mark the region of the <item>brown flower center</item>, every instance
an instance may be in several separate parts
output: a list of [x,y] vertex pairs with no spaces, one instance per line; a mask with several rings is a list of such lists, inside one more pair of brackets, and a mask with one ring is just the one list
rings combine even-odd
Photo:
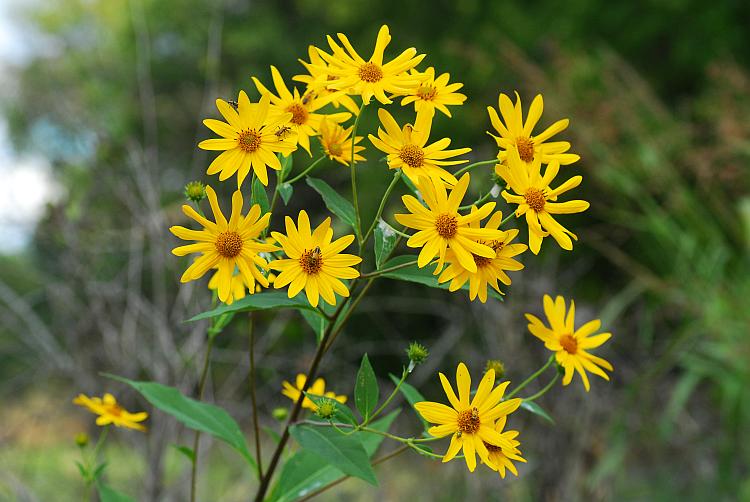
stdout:
[[423,166],[425,156],[423,150],[419,147],[415,145],[411,144],[407,144],[401,148],[399,154],[399,158],[407,165],[412,168],[418,168]]
[[534,188],[528,188],[524,195],[524,198],[526,202],[534,211],[539,212],[543,210],[545,206],[546,199],[542,191],[538,189]]
[[297,125],[305,124],[308,118],[308,112],[305,107],[298,103],[295,103],[287,107],[286,111],[292,113],[292,117],[291,122]]
[[518,150],[519,156],[521,160],[528,163],[534,161],[534,144],[532,139],[525,137],[518,137],[516,140],[516,145]]
[[380,81],[384,76],[383,72],[381,67],[371,62],[367,62],[359,68],[358,74],[360,79],[365,82],[374,83]]
[[328,145],[328,151],[330,155],[335,156],[341,156],[343,152],[343,148],[341,144],[339,143],[332,143]]
[[306,275],[315,275],[321,270],[323,263],[322,254],[320,248],[317,247],[311,250],[305,250],[299,258],[299,263]]
[[429,101],[433,99],[437,94],[437,89],[429,84],[426,84],[419,87],[417,91],[417,96],[423,100]]
[[578,342],[573,336],[569,334],[564,334],[566,335],[561,336],[559,342],[565,351],[571,354],[576,354],[578,347]]
[[120,406],[116,404],[112,404],[107,407],[107,412],[111,415],[118,417],[122,415],[123,410]]
[[437,232],[440,236],[447,239],[451,238],[455,236],[457,232],[458,224],[457,217],[450,214],[444,213],[439,215],[438,215],[435,221],[435,224]]
[[243,246],[243,240],[237,232],[230,231],[220,233],[215,242],[215,248],[220,255],[226,258],[234,258],[241,253]]
[[261,143],[261,135],[254,129],[250,129],[248,130],[244,130],[240,132],[237,140],[238,142],[238,147],[244,151],[250,153],[256,151],[260,147]]
[[475,407],[459,412],[457,419],[459,432],[471,434],[476,433],[479,429],[481,424],[480,421],[478,409]]
[[491,258],[481,256],[474,254],[472,254],[475,264],[480,268],[485,266],[491,263],[493,259]]

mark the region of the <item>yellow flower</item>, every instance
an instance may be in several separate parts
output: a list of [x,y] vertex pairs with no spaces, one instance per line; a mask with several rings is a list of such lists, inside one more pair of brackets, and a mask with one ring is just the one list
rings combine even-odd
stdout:
[[[347,165],[351,162],[352,146],[352,140],[350,136],[352,132],[353,126],[346,129],[339,125],[324,119],[321,124],[320,129],[320,139],[324,152],[331,160],[335,160],[343,165]],[[367,160],[358,153],[366,149],[362,146],[357,145],[364,137],[358,135],[355,140],[355,152],[354,156],[356,162]]]
[[227,302],[233,299],[232,278],[236,266],[251,291],[255,289],[255,280],[267,288],[269,282],[257,267],[267,268],[268,264],[258,253],[279,250],[276,246],[255,241],[269,224],[270,212],[262,216],[259,204],[252,205],[246,216],[242,216],[243,198],[239,190],[235,191],[232,198],[232,212],[228,222],[222,213],[214,190],[207,186],[206,193],[214,216],[215,222],[209,220],[187,205],[182,205],[183,213],[203,226],[203,230],[191,230],[181,226],[171,226],[170,231],[180,239],[198,241],[193,244],[176,247],[171,251],[178,257],[193,253],[202,253],[181,276],[181,283],[199,279],[210,269],[217,268],[218,293],[220,301]]
[[515,194],[504,190],[501,195],[508,203],[519,204],[515,212],[516,217],[526,216],[526,220],[529,227],[529,246],[534,255],[539,253],[543,237],[551,235],[564,250],[571,250],[573,246],[571,239],[577,240],[577,236],[565,228],[553,218],[552,214],[568,214],[582,212],[589,208],[589,203],[582,200],[574,200],[561,203],[554,202],[558,196],[578,186],[582,180],[581,176],[574,176],[553,190],[550,185],[559,171],[559,163],[555,160],[548,165],[543,176],[541,174],[541,159],[536,157],[528,170],[523,165],[514,150],[504,163],[495,166],[496,173],[505,181]]
[[452,387],[445,375],[439,374],[442,385],[449,401],[450,407],[440,403],[423,401],[415,404],[415,408],[429,423],[440,424],[432,427],[427,431],[434,437],[444,437],[452,434],[451,442],[442,462],[449,462],[462,449],[468,469],[473,472],[476,466],[475,452],[483,462],[490,465],[489,452],[485,444],[499,446],[510,450],[514,447],[510,440],[495,430],[495,421],[515,411],[523,401],[517,397],[503,402],[502,397],[510,382],[504,382],[493,389],[495,378],[494,371],[490,369],[484,375],[473,398],[470,403],[471,380],[468,370],[464,363],[460,363],[457,369],[456,378],[458,397],[454,392]]
[[103,426],[113,424],[118,427],[124,427],[146,432],[146,427],[139,423],[147,419],[148,413],[144,412],[130,413],[119,405],[112,394],[106,393],[102,398],[96,397],[90,397],[80,394],[73,400],[73,403],[84,407],[93,413],[100,416],[96,419],[96,425]]
[[[513,229],[503,232],[501,237],[489,242],[477,241],[481,244],[489,245],[495,251],[495,258],[490,258],[473,255],[473,259],[477,267],[476,272],[471,272],[462,266],[451,249],[447,251],[446,260],[449,264],[437,279],[440,284],[450,280],[449,291],[455,291],[462,287],[468,279],[470,281],[469,292],[472,302],[478,295],[481,302],[485,303],[487,299],[487,291],[488,285],[499,293],[503,294],[497,283],[498,279],[508,287],[511,283],[511,278],[504,272],[521,270],[525,267],[513,257],[526,251],[527,246],[523,244],[510,244],[518,234],[518,230]],[[496,212],[490,218],[484,228],[489,229],[499,229],[502,218],[502,212]],[[476,220],[468,225],[472,228],[480,228],[480,221]],[[476,211],[476,207],[472,207],[472,213]]]
[[313,307],[317,307],[320,296],[327,304],[336,305],[335,293],[345,297],[350,296],[347,287],[340,279],[353,279],[359,276],[359,272],[351,267],[363,261],[359,256],[340,253],[354,241],[354,235],[347,235],[332,242],[333,231],[330,227],[331,219],[327,218],[312,232],[308,214],[304,210],[299,213],[297,227],[288,215],[285,220],[287,235],[272,231],[272,236],[279,242],[288,258],[272,261],[269,268],[281,271],[273,282],[276,289],[289,285],[288,294],[289,298],[294,297],[304,289],[308,300]]
[[[293,128],[297,133],[296,137],[297,143],[310,154],[310,137],[318,134],[323,117],[338,124],[352,117],[350,113],[346,112],[324,115],[316,112],[332,101],[333,95],[322,97],[311,91],[301,97],[296,87],[290,92],[276,67],[271,66],[272,76],[277,94],[271,93],[257,78],[251,77],[261,95],[266,95],[270,96],[272,108],[282,115],[289,113],[293,114],[287,126]],[[277,132],[281,140],[281,135],[289,132],[281,126]]]
[[500,230],[473,228],[469,224],[487,217],[495,207],[494,201],[487,203],[478,210],[468,215],[460,215],[458,211],[471,177],[466,172],[448,195],[443,182],[433,183],[430,179],[420,178],[416,185],[427,206],[423,206],[416,198],[410,195],[403,195],[402,201],[411,214],[394,214],[395,219],[403,225],[418,231],[407,240],[407,246],[414,248],[422,247],[418,257],[418,267],[425,267],[434,257],[438,256],[437,274],[442,268],[448,247],[452,250],[459,262],[469,271],[476,272],[477,268],[473,255],[489,258],[495,258],[495,252],[492,248],[476,241],[489,241],[502,238],[503,234]]
[[270,96],[263,95],[258,103],[251,103],[244,91],[240,91],[237,103],[237,110],[224,100],[216,99],[216,106],[227,122],[207,118],[202,123],[222,138],[204,140],[199,143],[199,147],[205,150],[224,150],[209,166],[206,173],[210,175],[220,173],[219,180],[223,181],[237,173],[239,187],[252,169],[264,185],[268,185],[267,166],[278,171],[282,168],[276,152],[287,156],[296,149],[296,135],[294,131],[282,138],[278,134],[292,118],[291,112],[269,116]]
[[499,98],[499,109],[503,119],[502,122],[494,108],[487,106],[491,122],[499,135],[489,134],[494,137],[500,150],[497,158],[502,162],[508,157],[509,151],[514,150],[523,162],[528,164],[537,159],[544,163],[555,161],[562,165],[572,164],[580,159],[579,155],[567,152],[571,143],[562,141],[547,142],[550,138],[566,129],[569,123],[568,118],[559,120],[536,136],[531,133],[541,117],[543,109],[543,99],[540,94],[533,99],[525,124],[523,118],[521,101],[517,92],[515,107],[507,95],[500,93]]
[[309,74],[296,75],[292,79],[306,84],[306,94],[313,92],[320,98],[325,98],[331,95],[331,103],[337,108],[342,105],[348,110],[356,116],[359,112],[359,108],[355,101],[343,91],[330,88],[330,84],[339,78],[328,73],[328,66],[316,47],[311,45],[307,48],[310,59],[309,63],[299,59],[299,62],[308,70]]
[[[306,383],[307,377],[303,374],[298,374],[294,386],[287,381],[283,381],[282,386],[282,394],[295,402],[299,399],[300,394]],[[341,395],[337,395],[332,391],[325,392],[326,385],[323,378],[317,378],[306,393],[318,396],[323,396],[337,401],[342,404],[347,401],[347,396]],[[302,407],[309,409],[314,412],[317,411],[317,405],[306,396],[302,403]]]
[[451,114],[447,106],[462,105],[467,98],[465,95],[455,92],[463,87],[463,83],[456,83],[448,84],[450,76],[448,73],[443,73],[436,80],[435,75],[435,71],[433,67],[429,67],[423,74],[414,69],[410,70],[411,74],[417,76],[423,76],[424,79],[418,87],[411,90],[402,100],[400,105],[404,106],[413,102],[417,113],[425,112],[432,116],[437,108],[439,110],[447,116],[451,118]]
[[349,94],[361,95],[364,106],[368,104],[373,96],[381,103],[388,104],[392,102],[385,93],[406,94],[423,80],[422,76],[409,75],[407,71],[416,67],[426,55],[417,55],[417,50],[411,47],[386,64],[383,60],[384,50],[391,40],[388,27],[384,24],[379,31],[372,56],[366,61],[358,54],[344,34],[339,33],[338,37],[343,47],[336,42],[331,36],[327,36],[332,55],[320,50],[320,55],[328,64],[327,73],[336,79],[330,81],[327,87],[345,91]]
[[574,370],[578,372],[581,377],[586,391],[589,392],[590,386],[586,371],[588,371],[609,381],[609,377],[602,369],[613,371],[612,365],[607,361],[591,354],[586,351],[600,346],[611,337],[611,333],[603,333],[592,335],[601,328],[601,320],[591,320],[575,331],[574,325],[575,319],[575,305],[572,299],[570,303],[570,310],[566,313],[565,299],[561,296],[557,296],[554,302],[549,295],[545,295],[543,299],[544,312],[551,326],[546,327],[541,320],[532,314],[525,314],[529,322],[528,328],[531,333],[545,343],[545,347],[555,353],[556,360],[564,369],[563,385],[567,385],[571,382]]
[[415,184],[420,177],[427,177],[432,179],[434,183],[439,184],[444,182],[452,186],[457,183],[456,177],[439,166],[457,165],[468,162],[468,160],[444,160],[470,152],[471,148],[464,148],[452,150],[446,150],[452,140],[444,138],[425,147],[430,134],[432,117],[428,112],[417,113],[415,125],[407,124],[400,128],[389,112],[382,108],[377,111],[383,128],[378,128],[378,137],[370,134],[369,139],[376,148],[388,154],[388,164],[391,169],[402,169],[403,173]]
[[[230,305],[235,301],[239,300],[245,297],[247,293],[253,294],[262,291],[263,287],[260,283],[255,283],[254,287],[249,286],[244,280],[244,276],[240,273],[235,273],[231,279],[230,294],[229,298],[224,302],[228,305]],[[218,293],[218,288],[220,275],[218,271],[210,278],[208,285],[209,289]],[[268,282],[273,282],[275,276],[272,272],[267,275]]]
[[520,443],[516,438],[520,432],[513,430],[503,432],[508,417],[501,417],[495,425],[495,430],[505,439],[510,443],[511,447],[507,448],[500,447],[486,443],[485,446],[489,453],[489,458],[490,462],[488,466],[499,473],[500,477],[504,479],[506,474],[506,469],[511,471],[514,475],[518,476],[518,472],[513,462],[514,461],[526,463],[526,460],[522,457],[519,449]]

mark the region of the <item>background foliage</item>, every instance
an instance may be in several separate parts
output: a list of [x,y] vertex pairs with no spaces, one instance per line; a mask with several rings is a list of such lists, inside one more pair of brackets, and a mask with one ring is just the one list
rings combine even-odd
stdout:
[[[11,71],[1,106],[16,148],[46,156],[65,195],[47,209],[27,251],[0,257],[0,389],[4,429],[0,436],[0,498],[26,500],[72,499],[78,496],[72,436],[87,423],[69,402],[76,392],[116,391],[131,409],[145,406],[123,387],[99,377],[101,370],[194,390],[205,325],[181,322],[208,307],[203,285],[177,285],[183,263],[168,254],[174,243],[166,228],[178,220],[183,181],[202,178],[208,157],[194,145],[208,135],[199,120],[214,115],[213,99],[252,89],[250,74],[269,82],[272,63],[287,77],[300,72],[308,44],[323,45],[325,33],[346,32],[358,47],[370,47],[381,22],[389,23],[396,48],[415,47],[428,54],[428,63],[463,83],[470,101],[435,131],[471,148],[477,161],[494,156],[485,107],[496,103],[497,92],[517,89],[526,100],[543,92],[547,119],[570,116],[569,138],[582,159],[573,169],[584,174],[583,196],[593,207],[572,223],[582,241],[572,254],[550,247],[539,257],[523,256],[527,269],[516,276],[505,303],[471,304],[462,296],[383,280],[365,302],[327,365],[328,386],[348,395],[362,352],[367,352],[378,374],[398,373],[408,338],[430,345],[433,354],[410,381],[430,399],[440,395],[434,371],[452,369],[460,358],[479,369],[488,355],[503,360],[513,380],[542,363],[545,351],[526,331],[522,313],[539,311],[543,292],[576,297],[581,318],[600,316],[616,336],[604,354],[616,366],[612,384],[596,381],[590,395],[575,385],[544,397],[544,405],[558,421],[555,427],[532,418],[517,424],[529,463],[518,478],[500,482],[493,473],[468,476],[464,466],[403,457],[377,468],[381,487],[374,490],[355,480],[341,485],[336,496],[368,500],[429,496],[436,501],[502,496],[520,499],[692,499],[750,497],[750,364],[750,197],[750,96],[750,5],[745,2],[653,1],[602,3],[593,0],[520,2],[432,2],[287,0],[276,2],[181,0],[59,0],[18,10],[35,56]],[[165,416],[155,414],[149,435],[119,434],[109,453],[111,484],[142,489],[142,500],[183,500],[188,466],[171,445],[190,437]],[[273,319],[261,317],[259,348],[262,413],[287,405],[279,385],[306,367],[316,340],[307,325],[290,312]],[[216,340],[214,375],[206,398],[228,408],[241,424],[249,424],[245,326],[240,322]],[[220,447],[208,451],[202,489],[223,500],[243,500],[252,488],[232,452]],[[390,177],[371,148],[368,163],[361,171],[365,215],[371,215]],[[315,191],[300,185],[288,213],[323,207]],[[330,183],[346,191],[347,170],[330,165],[324,173]],[[373,129],[376,114],[368,114],[360,128]],[[298,152],[294,164],[300,170],[308,161]],[[413,426],[402,417],[397,427]]]

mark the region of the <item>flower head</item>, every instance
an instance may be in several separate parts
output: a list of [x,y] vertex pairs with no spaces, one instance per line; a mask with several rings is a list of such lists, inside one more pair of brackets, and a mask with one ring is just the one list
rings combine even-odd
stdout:
[[559,161],[552,161],[546,168],[543,176],[541,172],[541,159],[535,158],[529,169],[523,166],[515,151],[512,151],[505,163],[496,165],[495,171],[508,185],[514,193],[504,190],[501,195],[509,204],[517,204],[516,217],[526,216],[526,220],[529,227],[529,247],[534,254],[538,254],[544,237],[551,235],[563,249],[571,250],[573,245],[571,239],[577,240],[577,236],[564,227],[553,218],[552,214],[568,214],[582,212],[589,208],[589,203],[582,200],[574,200],[560,203],[556,202],[558,196],[580,185],[582,176],[575,176],[553,189],[549,186],[559,172]]
[[502,398],[509,382],[502,383],[493,389],[495,381],[494,371],[490,369],[484,375],[472,400],[470,402],[471,380],[467,367],[461,362],[457,367],[456,380],[458,396],[454,391],[445,375],[439,374],[442,385],[449,401],[450,407],[440,403],[423,401],[415,404],[415,408],[429,423],[440,424],[429,428],[428,433],[435,437],[452,436],[450,445],[442,461],[449,462],[462,448],[468,469],[473,472],[476,466],[476,453],[485,464],[492,464],[486,444],[512,449],[513,445],[509,439],[501,435],[495,428],[495,421],[515,411],[520,406],[522,399],[516,398],[503,401]]
[[344,122],[351,117],[351,113],[345,112],[325,115],[317,112],[333,100],[335,95],[319,96],[315,91],[309,91],[301,95],[295,86],[291,92],[287,87],[280,73],[275,67],[271,65],[272,77],[276,90],[276,94],[271,93],[257,78],[251,77],[261,95],[269,95],[271,102],[272,116],[279,116],[291,113],[291,118],[287,126],[280,126],[277,135],[281,141],[281,135],[295,130],[297,143],[310,154],[310,137],[318,134],[324,118],[336,123]]
[[185,185],[184,190],[184,195],[187,200],[197,203],[201,202],[206,197],[205,186],[199,181],[191,181]]
[[414,102],[416,113],[424,112],[430,116],[434,115],[436,109],[439,110],[447,116],[451,118],[451,114],[447,106],[462,105],[467,98],[464,94],[455,92],[463,87],[463,83],[454,83],[448,84],[450,76],[447,72],[442,74],[436,79],[434,67],[428,67],[424,73],[420,73],[415,69],[410,70],[410,74],[417,76],[422,76],[424,79],[419,86],[410,90],[409,94],[402,99],[401,105],[404,106]]
[[296,75],[292,79],[306,84],[306,90],[305,95],[313,91],[317,97],[322,98],[331,97],[331,104],[338,109],[341,105],[355,115],[359,114],[359,108],[355,101],[343,91],[331,88],[331,84],[339,78],[328,73],[328,65],[325,60],[321,57],[319,49],[310,45],[307,50],[311,61],[307,62],[300,59],[299,62],[308,70],[309,74]]
[[[298,374],[295,381],[295,386],[287,381],[282,382],[282,394],[295,402],[299,399],[300,394],[304,388],[307,380],[306,374]],[[323,396],[327,398],[333,399],[343,404],[347,401],[347,397],[343,395],[337,395],[332,391],[325,392],[326,386],[324,378],[317,378],[306,392],[310,394],[318,396]],[[309,409],[314,412],[318,411],[318,406],[311,400],[305,396],[301,407]]]
[[105,393],[103,397],[90,397],[80,394],[73,400],[73,403],[84,407],[93,413],[100,416],[96,419],[96,425],[103,426],[113,424],[118,427],[124,427],[146,432],[146,427],[138,422],[142,422],[148,418],[148,413],[142,412],[130,413],[119,405],[112,394]]
[[581,158],[577,154],[567,153],[571,143],[562,141],[547,142],[550,138],[566,129],[569,123],[568,118],[559,120],[538,135],[533,135],[532,131],[541,117],[543,109],[543,99],[541,95],[537,95],[532,102],[526,121],[524,123],[520,97],[516,94],[516,102],[514,106],[509,97],[501,92],[499,96],[499,109],[503,119],[502,122],[493,107],[487,107],[491,122],[499,135],[489,134],[494,137],[500,150],[497,158],[502,162],[507,158],[510,151],[514,151],[524,163],[528,164],[537,159],[544,163],[555,161],[562,165],[572,164]]
[[407,74],[407,71],[417,66],[426,55],[417,55],[416,49],[410,47],[394,59],[384,63],[384,52],[391,39],[388,27],[384,24],[379,31],[372,56],[366,61],[357,52],[344,34],[337,34],[341,45],[328,35],[328,41],[332,54],[320,50],[320,55],[328,65],[325,70],[334,80],[327,81],[329,88],[342,90],[350,94],[361,95],[364,106],[368,104],[373,96],[381,103],[388,104],[392,102],[385,93],[405,94],[418,85],[425,77]]
[[550,324],[546,326],[540,319],[531,314],[525,314],[529,322],[528,328],[531,333],[544,342],[546,348],[554,352],[557,361],[564,369],[563,385],[567,385],[571,382],[575,369],[581,377],[586,391],[589,392],[590,386],[587,371],[608,380],[610,378],[603,370],[613,371],[612,365],[607,361],[591,354],[587,351],[600,346],[611,337],[611,333],[602,333],[594,335],[601,327],[601,320],[591,320],[576,330],[574,326],[575,320],[575,305],[572,299],[570,303],[570,308],[566,315],[565,299],[561,296],[557,296],[554,302],[549,295],[545,295],[543,299],[544,312]]
[[432,116],[427,112],[418,113],[414,124],[405,124],[401,129],[390,113],[381,108],[377,112],[383,128],[378,128],[378,137],[371,134],[369,138],[374,146],[387,154],[388,164],[391,169],[401,169],[406,176],[415,183],[421,178],[430,178],[436,183],[446,183],[451,186],[457,183],[456,178],[441,166],[457,165],[468,162],[468,160],[445,160],[471,152],[470,148],[446,150],[451,141],[447,137],[426,146],[431,128]]
[[219,181],[224,181],[236,173],[239,187],[252,169],[264,185],[268,185],[267,166],[277,171],[282,168],[276,152],[287,156],[297,148],[296,131],[291,131],[282,138],[278,134],[292,119],[292,113],[269,114],[270,98],[268,94],[262,96],[259,103],[251,103],[245,92],[240,90],[236,109],[224,100],[216,99],[216,105],[226,122],[213,119],[205,119],[202,123],[222,138],[204,140],[199,143],[199,147],[205,150],[213,150],[224,151],[208,166],[207,175],[219,173]]
[[359,272],[351,267],[360,263],[363,259],[354,255],[340,253],[354,241],[354,235],[348,235],[332,241],[334,231],[330,228],[331,218],[327,218],[313,231],[307,214],[304,210],[299,213],[297,226],[288,215],[285,220],[287,235],[272,231],[272,235],[282,247],[288,258],[272,261],[270,267],[281,272],[273,282],[276,289],[289,285],[288,296],[292,299],[304,289],[311,306],[317,307],[320,297],[331,306],[336,304],[335,292],[344,297],[349,296],[348,287],[339,279],[353,279],[359,276]]
[[[446,260],[449,264],[440,275],[438,279],[439,284],[450,280],[449,291],[457,291],[469,280],[469,294],[472,301],[478,297],[482,303],[486,303],[488,286],[502,294],[498,284],[498,280],[507,286],[511,285],[511,280],[505,271],[516,271],[524,268],[523,264],[512,258],[526,251],[527,246],[523,244],[511,244],[518,234],[518,229],[512,229],[507,231],[503,231],[501,237],[491,241],[477,240],[478,243],[488,245],[495,253],[495,257],[488,257],[473,255],[476,271],[471,271],[464,267],[451,248],[447,251]],[[476,220],[469,224],[470,228],[499,229],[502,218],[502,212],[495,212],[484,227],[480,227],[480,221]],[[476,207],[472,207],[472,213],[477,211]]]
[[512,461],[523,462],[527,461],[522,457],[519,449],[520,443],[516,438],[520,432],[513,430],[507,431],[503,431],[508,417],[501,417],[495,425],[495,429],[510,445],[510,447],[499,447],[485,442],[485,446],[489,453],[489,461],[488,466],[499,473],[500,477],[504,479],[507,470],[511,471],[514,475],[518,476],[518,472]]
[[423,345],[415,341],[410,343],[409,347],[405,350],[410,361],[414,364],[421,364],[426,360],[429,355],[428,349]]
[[503,231],[471,227],[470,223],[483,219],[491,213],[495,206],[494,202],[487,203],[477,210],[468,215],[459,214],[459,208],[469,183],[470,175],[465,173],[448,195],[444,183],[434,183],[431,179],[420,178],[416,184],[427,206],[422,205],[415,197],[408,195],[402,196],[402,201],[411,214],[395,214],[395,219],[403,225],[418,230],[407,241],[408,246],[413,248],[422,247],[417,261],[419,268],[424,267],[437,255],[438,263],[437,271],[441,270],[449,247],[453,252],[457,260],[468,270],[476,273],[477,267],[473,255],[489,258],[493,258],[497,255],[492,248],[477,241],[490,241],[503,237]]
[[182,205],[183,213],[205,227],[201,230],[191,230],[181,226],[173,226],[169,230],[180,239],[197,241],[195,243],[178,247],[171,251],[178,257],[197,252],[201,254],[182,275],[181,283],[199,279],[212,268],[218,268],[215,277],[219,299],[224,302],[233,301],[236,290],[232,283],[236,266],[245,284],[251,292],[255,292],[255,281],[267,288],[268,280],[257,267],[267,268],[268,262],[257,253],[279,250],[275,245],[257,242],[258,237],[268,225],[270,213],[261,216],[261,210],[258,204],[253,205],[245,216],[242,215],[243,197],[239,190],[235,191],[232,197],[232,211],[229,221],[223,215],[214,190],[207,186],[206,191],[215,221],[211,221],[199,214],[191,206]]
[[[331,160],[335,160],[343,165],[348,166],[351,161],[352,155],[352,142],[351,135],[353,126],[346,129],[339,125],[324,119],[321,124],[320,129],[320,140],[324,152]],[[366,148],[357,144],[363,139],[362,135],[355,138],[354,157],[356,162],[367,160],[362,156],[358,154]]]

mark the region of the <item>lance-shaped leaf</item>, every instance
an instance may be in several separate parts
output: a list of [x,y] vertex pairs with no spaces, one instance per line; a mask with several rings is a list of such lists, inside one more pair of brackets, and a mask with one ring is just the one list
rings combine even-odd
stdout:
[[329,210],[343,220],[358,232],[359,230],[356,221],[356,214],[353,205],[332,188],[332,187],[322,180],[308,177],[306,181],[308,185],[321,195],[326,206]]
[[379,390],[376,377],[366,353],[362,359],[360,368],[357,374],[354,391],[355,399],[355,405],[365,421],[368,421],[370,415],[377,405],[379,397]]

